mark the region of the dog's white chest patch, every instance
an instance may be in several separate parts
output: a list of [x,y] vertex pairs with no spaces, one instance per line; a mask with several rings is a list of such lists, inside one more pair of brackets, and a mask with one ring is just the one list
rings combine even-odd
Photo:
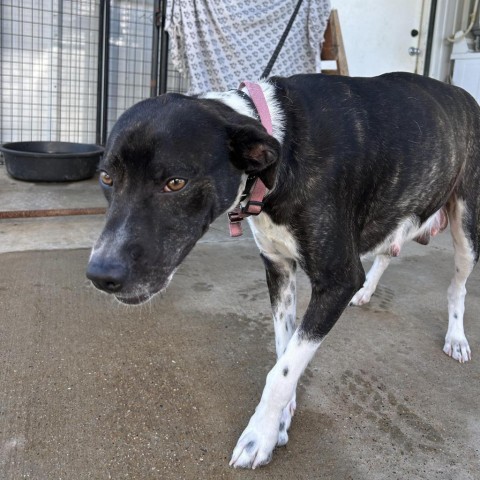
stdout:
[[260,251],[268,257],[277,256],[285,258],[298,259],[299,255],[297,243],[293,235],[285,226],[275,224],[265,212],[257,216],[248,217],[248,222],[254,236],[257,245]]

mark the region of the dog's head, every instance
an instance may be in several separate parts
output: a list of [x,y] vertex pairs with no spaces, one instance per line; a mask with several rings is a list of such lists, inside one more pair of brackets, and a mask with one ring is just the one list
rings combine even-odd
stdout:
[[273,185],[280,146],[277,141],[267,133],[258,122],[235,112],[220,102],[174,94],[168,94],[140,102],[125,112],[116,123],[109,137],[100,167],[100,182],[109,203],[105,227],[92,251],[86,275],[96,287],[108,293],[113,293],[121,302],[133,304],[141,303],[166,287],[178,266],[216,217],[234,207],[247,173],[259,176],[270,189]]

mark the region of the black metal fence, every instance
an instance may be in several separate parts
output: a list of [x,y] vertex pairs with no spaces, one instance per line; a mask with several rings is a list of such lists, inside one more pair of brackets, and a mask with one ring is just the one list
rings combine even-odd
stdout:
[[167,91],[185,91],[188,83],[168,63],[168,39],[161,26],[166,0],[2,0],[0,4],[0,142],[38,140],[103,143],[114,122],[124,110],[141,99]]

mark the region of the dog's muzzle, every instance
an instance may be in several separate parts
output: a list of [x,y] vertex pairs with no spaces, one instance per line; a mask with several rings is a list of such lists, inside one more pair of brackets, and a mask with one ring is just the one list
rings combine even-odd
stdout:
[[86,275],[87,277],[97,289],[109,294],[113,294],[118,301],[124,304],[131,305],[138,305],[146,302],[160,292],[165,290],[174,275],[176,268],[172,271],[166,280],[158,285],[154,286],[140,285],[140,284],[132,286],[128,280],[128,268],[121,264],[113,262],[109,263],[104,260],[91,259],[88,265]]
[[87,268],[87,277],[96,288],[107,293],[115,295],[116,299],[122,303],[129,305],[137,305],[147,301],[154,295],[144,292],[140,292],[137,294],[128,294],[123,291],[127,277],[127,269],[119,264],[108,264],[94,262],[90,262]]

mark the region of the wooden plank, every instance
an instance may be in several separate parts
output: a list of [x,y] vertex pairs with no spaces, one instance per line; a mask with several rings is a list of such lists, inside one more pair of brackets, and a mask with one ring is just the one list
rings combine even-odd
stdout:
[[106,209],[104,208],[79,208],[75,209],[56,209],[34,210],[24,210],[4,211],[0,211],[0,219],[27,218],[49,217],[81,215],[101,215],[105,213]]
[[324,38],[324,43],[322,48],[321,57],[322,60],[335,60],[337,63],[337,70],[325,70],[321,73],[331,74],[349,75],[347,60],[343,42],[340,24],[337,10],[333,9],[331,12]]

